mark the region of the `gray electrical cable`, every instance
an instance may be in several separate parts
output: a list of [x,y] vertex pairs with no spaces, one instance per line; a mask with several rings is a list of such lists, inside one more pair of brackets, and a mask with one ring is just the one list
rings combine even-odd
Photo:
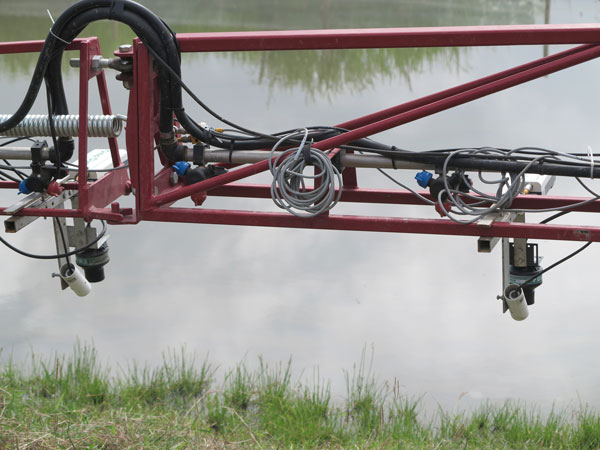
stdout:
[[[273,176],[271,187],[271,196],[274,202],[279,208],[284,209],[296,216],[305,218],[314,217],[331,209],[338,203],[342,192],[342,181],[341,174],[331,161],[328,155],[319,149],[312,148],[307,141],[309,132],[306,128],[283,136],[272,148],[269,163],[269,168]],[[275,159],[275,152],[282,143],[302,134],[303,136],[300,146],[283,151]],[[306,183],[307,178],[319,182],[317,186],[311,189],[307,188]],[[303,174],[307,166],[314,166],[316,174],[312,175]]]

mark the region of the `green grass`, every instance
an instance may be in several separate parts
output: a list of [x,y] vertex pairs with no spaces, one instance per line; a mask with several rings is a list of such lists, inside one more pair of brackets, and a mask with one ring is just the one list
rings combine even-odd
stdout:
[[292,374],[292,361],[271,366],[259,358],[257,369],[250,370],[244,362],[228,371],[221,381],[217,381],[215,368],[206,360],[199,363],[183,349],[164,353],[162,364],[154,369],[133,363],[114,372],[102,365],[94,347],[77,344],[71,354],[46,358],[33,355],[30,364],[21,366],[9,361],[0,367],[0,448],[17,449],[94,448],[118,449],[127,448],[284,448],[337,448],[443,448],[514,449],[563,448],[594,449],[600,447],[600,415],[586,407],[576,411],[553,411],[545,415],[510,401],[500,407],[488,403],[471,413],[450,414],[440,410],[435,418],[423,419],[419,411],[419,399],[410,399],[400,394],[399,383],[378,383],[371,370],[372,362],[364,351],[361,361],[350,371],[346,372],[346,396],[344,400],[332,400],[330,384],[320,378],[317,370],[309,380],[296,380]]

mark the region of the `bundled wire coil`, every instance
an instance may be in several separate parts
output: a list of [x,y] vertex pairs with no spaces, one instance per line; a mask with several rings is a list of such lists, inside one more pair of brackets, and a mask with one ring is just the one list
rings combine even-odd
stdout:
[[[313,148],[306,142],[309,131],[305,129],[285,135],[272,147],[269,168],[273,176],[271,187],[271,197],[277,206],[299,217],[309,218],[323,213],[334,207],[340,199],[342,182],[341,175],[326,153],[319,149]],[[282,143],[301,134],[304,136],[299,147],[291,148],[282,152],[275,158],[275,151]],[[303,174],[307,166],[313,166],[316,170],[314,175]],[[306,187],[306,181],[310,179],[314,180],[316,185],[313,189]]]

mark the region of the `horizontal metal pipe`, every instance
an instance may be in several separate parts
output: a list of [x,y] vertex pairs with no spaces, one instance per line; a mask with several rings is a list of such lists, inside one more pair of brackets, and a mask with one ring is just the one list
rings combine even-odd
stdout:
[[530,25],[431,27],[374,29],[304,30],[276,31],[218,32],[187,34],[178,34],[177,38],[182,52],[239,51],[296,50],[368,48],[456,47],[461,46],[534,45],[600,43],[600,26],[596,24],[538,24]]
[[[434,166],[416,162],[412,162],[396,161],[395,165],[390,158],[377,155],[364,155],[341,153],[340,156],[343,167],[366,168],[386,168],[409,169],[416,169],[429,168]],[[244,164],[253,163],[268,160],[271,155],[271,151],[250,150],[252,151],[238,151],[230,152],[226,150],[205,151],[204,158],[205,162],[221,163]],[[273,152],[273,157],[278,157],[282,152]],[[192,155],[185,155],[189,157],[189,161],[193,159]]]
[[497,222],[488,227],[481,227],[475,224],[466,225],[453,222],[447,219],[423,219],[337,215],[322,215],[311,218],[302,218],[285,213],[227,210],[212,210],[170,207],[172,208],[152,208],[144,212],[144,220],[158,221],[234,225],[320,229],[427,234],[524,238],[577,241],[600,241],[600,227]]
[[[415,161],[393,160],[387,156],[346,153],[342,152],[340,158],[342,166],[349,168],[369,168],[417,170],[430,169],[441,166],[446,155],[431,155],[415,153],[412,157]],[[496,172],[520,172],[527,166],[526,162],[496,160],[482,160],[467,158],[453,158],[448,165],[448,169],[463,169],[471,171]],[[580,166],[570,166],[549,162],[532,164],[526,172],[531,173],[561,176],[588,177],[593,173],[594,177],[600,177],[600,167]],[[242,164],[255,163],[268,160],[271,155],[270,151],[238,151],[230,152],[226,150],[205,151],[205,162],[212,162]],[[282,152],[274,152],[273,157],[279,156]],[[434,163],[432,159],[439,161]]]
[[[31,160],[31,152],[30,148],[26,147],[20,147],[4,146],[0,148],[0,159],[15,160]],[[50,160],[50,154],[49,149],[41,149],[41,160]]]

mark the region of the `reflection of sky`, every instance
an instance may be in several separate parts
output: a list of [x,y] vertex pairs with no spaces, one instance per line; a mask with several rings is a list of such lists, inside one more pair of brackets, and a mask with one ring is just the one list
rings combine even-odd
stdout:
[[[466,406],[487,398],[498,402],[511,397],[546,406],[581,401],[600,406],[600,392],[596,381],[600,368],[596,343],[600,338],[596,320],[598,313],[593,267],[598,254],[596,245],[546,276],[526,322],[518,323],[503,315],[495,297],[500,291],[500,253],[477,254],[475,238],[147,223],[131,227],[110,227],[111,258],[105,282],[94,286],[91,296],[82,299],[58,290],[58,283],[49,277],[55,263],[26,260],[1,247],[3,289],[0,295],[0,347],[22,358],[29,351],[69,351],[76,337],[94,342],[102,357],[117,365],[131,358],[158,363],[161,351],[181,344],[227,369],[245,358],[252,365],[260,354],[268,361],[282,361],[292,355],[297,374],[318,365],[321,376],[332,379],[336,395],[344,393],[342,369],[352,370],[364,346],[375,350],[374,371],[379,379],[398,380],[408,395],[425,394],[426,405]],[[597,149],[598,62],[593,62],[383,134],[381,140],[416,149],[487,145],[506,146],[537,145],[563,150],[584,150],[588,144]],[[202,67],[186,62],[183,72],[200,95],[221,114],[254,129],[280,130],[304,124],[332,124],[542,56],[540,47],[471,49],[456,73],[433,63],[430,71],[413,78],[410,88],[401,79],[384,81],[361,92],[324,99],[310,99],[299,89],[272,92],[269,98],[249,69],[215,57],[206,58]],[[595,2],[553,2],[553,22],[596,20],[600,8]],[[41,221],[9,239],[21,247],[50,254],[50,221]],[[546,265],[566,255],[580,244],[539,242]],[[4,83],[5,105],[16,105],[28,82],[24,79]],[[369,213],[383,208],[342,204],[335,212]],[[384,207],[392,214],[432,213],[425,208]],[[581,194],[573,184],[559,179],[554,193]],[[364,185],[393,186],[378,175],[367,172]],[[126,111],[122,91],[113,84],[115,111]],[[185,104],[197,121],[207,119],[192,105]],[[212,197],[205,206],[218,208],[225,200]],[[587,219],[575,214],[559,219],[564,223]],[[410,184],[413,174],[398,176]],[[234,200],[229,203],[244,206],[249,202]],[[75,92],[75,80],[69,80],[71,92]],[[470,393],[458,403],[460,393]]]

